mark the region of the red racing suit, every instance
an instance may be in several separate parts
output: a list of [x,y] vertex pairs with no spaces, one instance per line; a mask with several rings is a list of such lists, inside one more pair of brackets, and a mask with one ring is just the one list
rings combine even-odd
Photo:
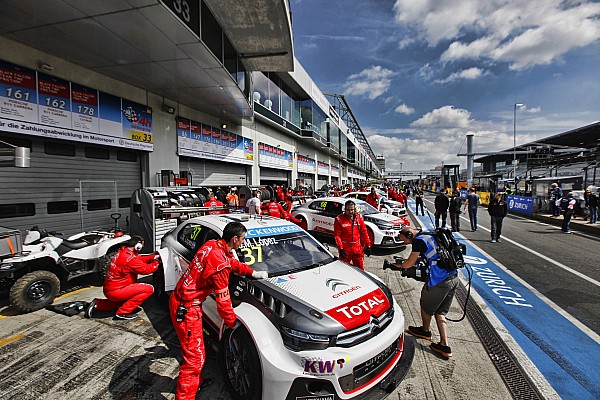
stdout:
[[103,311],[108,311],[117,310],[116,313],[121,315],[130,314],[149,297],[153,294],[154,290],[152,285],[144,283],[137,283],[138,274],[146,275],[155,272],[158,268],[159,263],[155,259],[155,254],[141,256],[131,249],[126,247],[122,247],[112,260],[103,287],[103,292],[107,299],[96,299],[96,310]]
[[[223,207],[224,205],[223,203],[216,199],[212,199],[204,203],[204,207]],[[208,214],[210,215],[225,214],[227,210],[220,210],[216,211],[209,211]]]
[[277,202],[276,201],[272,201],[263,206],[263,210],[269,215],[277,218],[286,219],[285,217],[286,213],[282,206]]
[[[218,312],[225,324],[232,328],[235,324],[236,316],[231,304],[228,286],[231,270],[240,275],[251,275],[253,271],[250,267],[234,258],[233,252],[227,252],[227,246],[223,239],[207,241],[197,252],[189,267],[179,280],[169,300],[170,315],[179,339],[182,357],[177,384],[176,395],[176,400],[195,399],[197,391],[202,382],[201,373],[205,360],[205,351],[202,324],[202,303],[211,293],[215,292]],[[176,322],[177,308],[183,305],[187,310],[182,322]]]
[[374,207],[379,210],[379,208],[378,201],[379,197],[377,194],[373,193],[369,193],[366,198],[365,200],[366,202]]
[[352,216],[342,213],[335,218],[334,225],[334,236],[338,249],[343,249],[346,253],[346,257],[340,257],[340,260],[364,270],[364,252],[363,247],[371,247],[371,241],[368,234],[367,228],[361,215],[356,213]]

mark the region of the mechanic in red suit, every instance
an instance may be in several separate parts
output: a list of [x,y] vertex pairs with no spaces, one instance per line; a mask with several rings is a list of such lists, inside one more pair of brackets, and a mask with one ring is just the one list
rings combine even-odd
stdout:
[[[224,205],[222,202],[215,198],[215,195],[211,192],[208,196],[208,201],[204,203],[204,207],[223,207]],[[208,213],[209,215],[224,214],[228,212],[225,210],[220,210],[216,211],[209,211]]]
[[179,280],[169,300],[170,315],[180,342],[182,361],[177,382],[176,395],[177,400],[195,399],[198,389],[202,383],[201,373],[205,360],[205,349],[203,337],[202,318],[202,303],[211,293],[215,293],[218,312],[222,319],[224,324],[231,328],[235,326],[236,316],[231,303],[228,286],[231,271],[244,276],[251,276],[257,279],[268,279],[268,273],[264,271],[254,271],[247,265],[237,260],[232,253],[244,243],[246,228],[240,222],[230,222],[224,228],[222,239],[208,241],[198,250],[189,267]]
[[376,192],[375,189],[376,188],[372,188],[370,193],[367,196],[365,200],[366,202],[374,207],[379,210],[379,205],[378,203],[379,197]]
[[137,282],[138,274],[147,275],[155,272],[158,268],[159,263],[157,260],[159,256],[154,254],[146,255],[138,255],[144,245],[144,240],[140,236],[134,235],[119,251],[113,258],[104,282],[103,289],[106,299],[94,299],[86,309],[84,316],[90,319],[95,311],[110,311],[117,310],[114,319],[130,320],[136,318],[135,311],[144,301],[154,293],[153,285]]
[[364,270],[364,255],[371,256],[371,242],[367,230],[367,228],[361,215],[356,213],[356,205],[352,200],[348,200],[345,204],[344,212],[336,217],[334,223],[334,236],[339,253],[340,260]]
[[287,220],[299,225],[301,221],[293,216],[290,212],[285,210],[282,205],[276,202],[274,198],[271,198],[271,201],[262,207],[262,212],[274,217]]

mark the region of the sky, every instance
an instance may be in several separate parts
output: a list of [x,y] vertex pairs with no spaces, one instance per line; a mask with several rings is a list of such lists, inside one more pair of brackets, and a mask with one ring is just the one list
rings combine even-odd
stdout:
[[456,155],[466,152],[466,134],[474,134],[474,152],[488,152],[512,149],[515,132],[514,125],[516,108],[516,144],[524,144],[600,121],[600,1],[566,0],[290,0],[295,55],[321,91],[344,95],[375,154],[386,156],[386,171],[428,170],[443,164],[466,164],[466,157]]

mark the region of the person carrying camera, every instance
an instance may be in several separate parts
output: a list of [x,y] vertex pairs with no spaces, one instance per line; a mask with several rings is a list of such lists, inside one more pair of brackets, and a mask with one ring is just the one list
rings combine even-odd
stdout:
[[337,247],[339,251],[339,259],[342,261],[364,270],[364,255],[371,256],[371,241],[368,234],[367,228],[361,215],[356,213],[356,204],[351,199],[345,202],[344,213],[337,216],[334,221],[334,236]]
[[237,260],[233,253],[244,243],[246,232],[244,225],[239,222],[230,222],[225,227],[221,239],[208,241],[198,250],[189,267],[180,278],[169,300],[169,307],[171,318],[180,343],[182,358],[177,382],[176,395],[176,400],[195,399],[198,389],[202,383],[201,373],[206,357],[203,337],[202,320],[202,304],[205,299],[214,292],[218,311],[225,325],[233,329],[236,323],[236,316],[232,306],[228,286],[231,271],[243,276],[251,276],[256,279],[268,279],[268,273],[264,271],[254,271],[248,265]]
[[418,236],[419,231],[405,227],[400,231],[400,238],[407,244],[413,245],[408,258],[401,263],[391,263],[385,261],[384,268],[400,269],[404,271],[415,267],[420,262],[425,263],[428,277],[421,291],[420,310],[422,321],[422,326],[409,326],[407,331],[414,336],[432,341],[432,334],[430,328],[432,316],[434,316],[438,328],[440,339],[438,343],[431,343],[430,348],[446,359],[452,357],[451,349],[448,345],[446,315],[449,310],[455,295],[456,288],[459,282],[456,270],[450,271],[438,265],[439,256],[437,252],[437,244],[433,236],[429,235]]

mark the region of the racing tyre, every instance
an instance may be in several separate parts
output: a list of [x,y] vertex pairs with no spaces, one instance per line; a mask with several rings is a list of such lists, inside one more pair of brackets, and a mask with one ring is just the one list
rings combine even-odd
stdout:
[[226,387],[234,400],[260,400],[262,397],[262,372],[259,357],[254,343],[250,335],[243,326],[239,326],[237,329],[229,330],[224,336],[221,342],[221,365]]
[[60,289],[60,281],[56,275],[48,271],[41,270],[26,274],[17,280],[10,290],[9,299],[12,306],[20,312],[24,313],[31,312],[41,309],[51,304],[58,293]]
[[308,225],[306,219],[303,217],[301,216],[295,217],[300,221],[298,225],[304,230],[306,231],[308,229]]
[[165,291],[164,276],[164,272],[162,264],[158,267],[157,271],[153,273],[152,278],[152,285],[154,289],[154,294],[157,299],[162,300],[167,300],[168,298]]
[[119,249],[110,249],[100,261],[100,263],[98,271],[98,279],[100,284],[103,284],[106,277],[108,273],[113,257],[117,254],[118,250]]

